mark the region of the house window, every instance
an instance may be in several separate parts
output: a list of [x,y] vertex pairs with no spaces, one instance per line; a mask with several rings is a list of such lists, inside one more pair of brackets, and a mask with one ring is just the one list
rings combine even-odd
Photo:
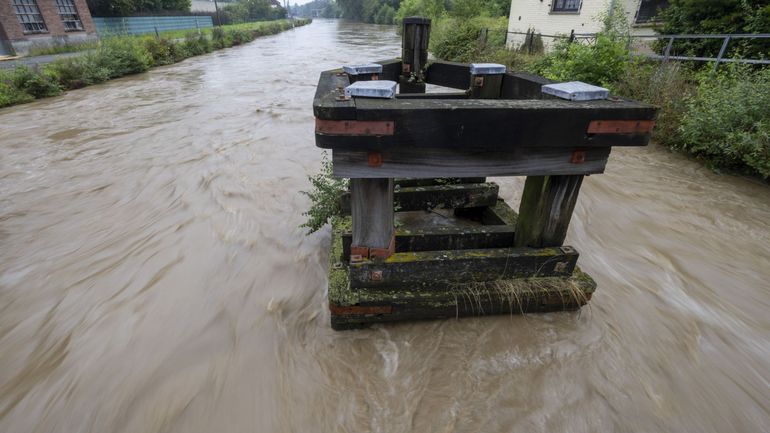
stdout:
[[75,5],[73,0],[55,0],[58,10],[58,12],[63,23],[65,31],[78,31],[83,30],[82,23],[80,19]]
[[23,29],[24,33],[43,33],[47,32],[47,28],[35,0],[12,0],[12,5],[16,15]]
[[655,17],[659,11],[669,6],[669,0],[640,0],[639,7],[636,17],[635,23],[640,24],[654,22],[656,21]]
[[579,12],[581,0],[553,0],[553,7],[552,12]]

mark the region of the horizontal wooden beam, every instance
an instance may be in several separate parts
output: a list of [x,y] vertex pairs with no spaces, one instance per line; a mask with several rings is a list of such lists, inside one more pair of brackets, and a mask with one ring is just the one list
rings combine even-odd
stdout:
[[590,122],[597,120],[606,121],[642,121],[654,119],[656,111],[654,107],[639,103],[606,100],[579,102],[560,100],[505,100],[483,99],[447,100],[431,99],[405,100],[394,99],[382,100],[355,98],[356,121],[393,121],[395,128],[394,135],[385,137],[356,137],[316,135],[316,145],[323,148],[358,150],[380,150],[402,148],[441,148],[467,151],[472,150],[506,151],[523,147],[529,148],[550,147],[563,148],[625,146],[642,146],[648,143],[650,134],[588,134]]
[[431,84],[457,89],[466,90],[470,88],[470,66],[467,64],[453,62],[439,61],[434,61],[428,64],[426,75],[426,81]]
[[383,261],[366,261],[350,264],[350,283],[352,287],[408,287],[430,282],[440,282],[448,284],[491,281],[503,279],[557,276],[567,277],[571,275],[578,258],[578,252],[569,246],[558,248],[505,248],[433,251],[396,253]]
[[354,120],[356,117],[355,102],[352,98],[344,100],[339,97],[345,93],[339,91],[350,85],[350,80],[348,75],[344,73],[342,69],[328,71],[322,72],[317,86],[313,104],[314,115],[318,118],[323,119],[332,119],[336,120],[347,119]]
[[[397,211],[409,211],[430,210],[436,208],[454,209],[458,208],[491,206],[496,204],[499,186],[493,183],[442,185],[433,186],[400,188],[394,192],[394,206]],[[341,206],[343,213],[350,214],[350,193],[345,193],[341,198]]]
[[378,61],[374,62],[383,66],[382,72],[379,76],[380,81],[381,80],[398,81],[399,76],[401,73],[402,62],[400,58],[392,59]]
[[396,95],[396,99],[404,100],[425,99],[465,99],[470,98],[468,94],[464,92],[460,93],[455,92],[453,93],[401,93]]
[[[408,252],[446,250],[481,249],[490,248],[501,248],[512,247],[514,240],[514,226],[504,225],[491,225],[489,226],[459,227],[433,227],[426,229],[413,229],[397,228],[395,235],[395,252]],[[343,258],[349,258],[352,239],[352,233],[343,233]]]
[[454,213],[456,217],[477,221],[485,226],[502,225],[507,225],[516,226],[518,218],[517,214],[503,199],[498,198],[497,203],[493,206],[477,208],[463,208],[455,209]]
[[486,182],[486,177],[472,177],[466,178],[448,177],[446,178],[397,178],[393,181],[397,188],[413,187],[420,186],[430,186],[454,184],[465,184],[482,183]]
[[542,86],[548,84],[554,83],[554,81],[532,74],[522,73],[509,73],[504,74],[501,93],[501,99],[517,99],[521,100],[528,99],[554,99],[550,96],[542,93]]
[[[611,148],[584,149],[532,148],[527,149],[513,148],[506,152],[500,151],[471,151],[432,149],[429,153],[423,149],[411,148],[401,148],[379,152],[381,164],[375,167],[369,165],[369,152],[361,151],[334,149],[332,153],[334,177],[350,178],[373,177],[379,178],[398,177],[468,177],[576,174],[595,174],[604,172]],[[580,159],[573,158],[577,151]]]

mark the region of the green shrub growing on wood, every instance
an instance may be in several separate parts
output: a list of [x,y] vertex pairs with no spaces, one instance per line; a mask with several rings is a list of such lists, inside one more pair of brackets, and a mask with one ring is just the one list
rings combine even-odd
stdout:
[[346,179],[334,178],[332,175],[332,163],[324,152],[321,172],[308,178],[312,186],[312,190],[308,192],[302,191],[303,194],[310,198],[311,202],[311,206],[308,211],[302,214],[308,218],[306,222],[299,227],[308,229],[308,234],[312,233],[320,229],[333,218],[342,214],[340,203],[340,199],[344,192],[348,190],[350,180]]

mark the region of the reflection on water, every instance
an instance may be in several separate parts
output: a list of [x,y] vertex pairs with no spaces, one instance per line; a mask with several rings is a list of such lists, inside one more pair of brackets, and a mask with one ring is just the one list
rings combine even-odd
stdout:
[[[693,162],[656,147],[614,150],[607,173],[586,179],[567,241],[583,252],[579,262],[600,284],[592,303],[583,312],[403,324],[343,333],[330,331],[325,301],[328,230],[306,238],[298,227],[308,202],[298,191],[308,188],[306,175],[317,170],[321,154],[313,142],[312,96],[319,72],[345,63],[396,57],[400,43],[392,28],[319,20],[311,25],[128,78],[0,112],[0,432],[87,432],[486,431],[674,431],[770,431],[770,191],[747,180],[715,175]],[[521,179],[500,179],[502,196],[515,204],[522,185]]]

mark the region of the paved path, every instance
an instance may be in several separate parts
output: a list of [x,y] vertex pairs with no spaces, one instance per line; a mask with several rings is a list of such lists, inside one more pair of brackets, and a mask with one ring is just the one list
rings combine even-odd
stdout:
[[22,57],[11,60],[6,60],[0,61],[0,69],[9,69],[14,68],[17,66],[25,65],[30,67],[34,67],[47,64],[59,59],[79,56],[89,52],[88,49],[87,51],[83,51],[50,55],[46,55],[26,57]]

